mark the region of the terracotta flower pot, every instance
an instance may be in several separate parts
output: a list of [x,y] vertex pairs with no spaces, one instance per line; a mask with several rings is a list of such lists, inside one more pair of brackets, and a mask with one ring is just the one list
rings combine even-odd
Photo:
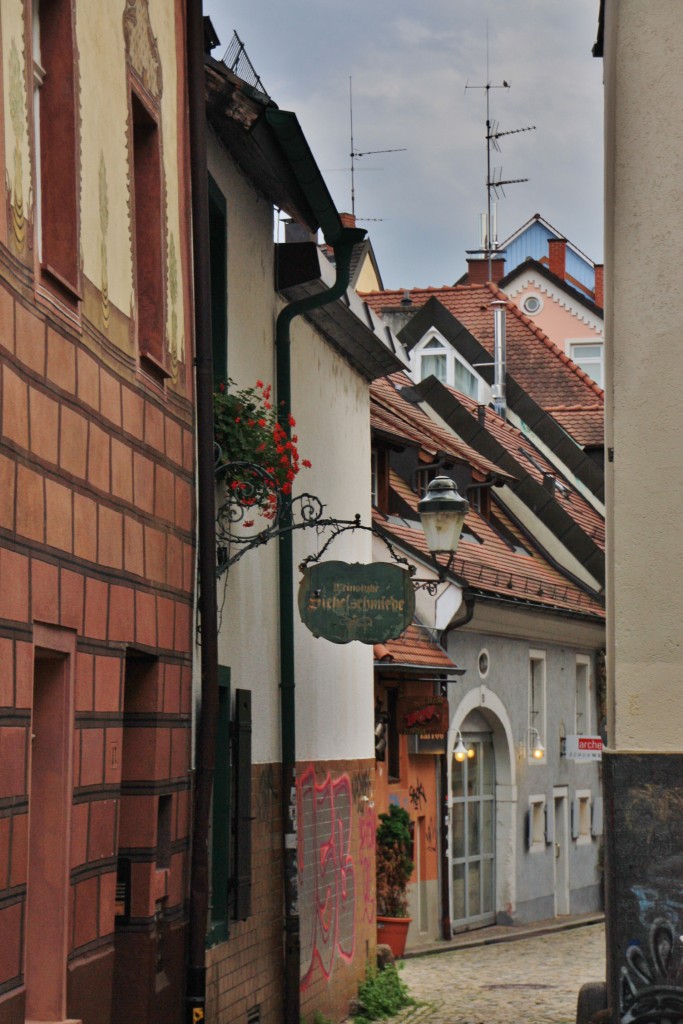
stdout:
[[405,950],[407,934],[412,918],[397,918],[381,916],[377,915],[377,941],[390,947],[394,957],[399,958],[403,956]]

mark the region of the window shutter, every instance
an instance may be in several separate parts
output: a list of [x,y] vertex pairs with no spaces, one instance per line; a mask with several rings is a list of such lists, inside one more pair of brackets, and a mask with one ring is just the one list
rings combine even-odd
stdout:
[[555,821],[554,814],[555,810],[554,805],[554,799],[551,799],[550,802],[546,801],[545,814],[545,837],[547,845],[552,845],[555,841]]
[[525,817],[526,847],[528,851],[531,847],[533,842],[533,814],[531,808],[526,811]]
[[234,741],[235,787],[234,844],[235,869],[233,877],[235,894],[233,916],[238,920],[244,920],[251,915],[251,897],[252,879],[251,875],[252,825],[251,802],[251,690],[236,690]]
[[211,846],[211,930],[209,937],[211,943],[225,941],[228,936],[228,882],[230,875],[230,826],[231,804],[230,728],[230,671],[229,667],[218,665],[219,701],[216,740],[216,749],[212,804]]
[[578,798],[574,797],[571,804],[571,830],[572,838],[576,840],[579,836],[580,822],[580,803]]
[[603,832],[603,799],[600,794],[593,799],[591,832],[594,837],[602,836]]

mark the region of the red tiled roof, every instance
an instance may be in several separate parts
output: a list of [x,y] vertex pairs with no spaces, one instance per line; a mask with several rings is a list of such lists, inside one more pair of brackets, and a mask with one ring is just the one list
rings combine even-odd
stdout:
[[554,492],[554,497],[564,510],[601,549],[605,549],[605,526],[604,519],[573,485],[570,481],[559,473],[556,466],[546,459],[540,450],[533,445],[520,430],[488,408],[481,413],[476,402],[450,388],[458,401],[498,442],[523,467],[524,471],[539,483],[543,483],[544,474],[551,474],[558,482]]
[[[524,553],[514,550],[484,517],[474,510],[469,510],[464,529],[478,540],[462,537],[450,571],[465,580],[473,591],[544,608],[552,608],[604,618],[604,608],[601,600],[571,583],[530,545],[528,540],[506,516],[502,509],[498,509],[497,515],[506,531],[524,548]],[[375,523],[402,547],[407,546],[420,553],[427,560],[431,559],[416,511],[418,498],[393,471],[390,482],[415,511],[415,525],[387,518],[374,509],[373,516]]]
[[[495,300],[505,301],[507,309],[506,332],[507,368],[518,383],[544,410],[571,408],[576,410],[571,418],[557,419],[568,432],[570,423],[581,436],[571,433],[580,444],[601,444],[604,436],[602,421],[604,391],[582,370],[527,316],[494,285],[489,283],[482,285],[462,285],[415,289],[409,292],[413,307],[416,311],[434,297],[464,325],[483,347],[493,354],[493,319],[490,303]],[[387,309],[405,309],[405,289],[363,294],[364,301],[378,314]]]
[[[399,638],[385,641],[383,645],[374,645],[375,661],[389,661],[399,667],[403,665],[410,665],[446,671],[452,671],[456,666],[447,653],[431,636],[426,627],[418,623],[412,623]],[[385,652],[383,657],[379,655],[378,648],[382,648]]]
[[397,373],[388,378],[380,378],[371,383],[371,425],[375,429],[394,436],[399,440],[403,439],[411,441],[430,454],[442,453],[452,455],[456,460],[467,463],[484,475],[492,473],[502,476],[507,476],[496,465],[454,435],[451,431],[441,427],[416,405],[410,403],[400,396],[397,387],[410,387],[414,384],[406,374]]

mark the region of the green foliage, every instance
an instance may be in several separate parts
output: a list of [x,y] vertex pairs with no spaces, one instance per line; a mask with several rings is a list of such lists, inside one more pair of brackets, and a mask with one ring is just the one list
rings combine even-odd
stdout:
[[[220,450],[218,458],[221,463],[252,463],[257,469],[234,465],[230,475],[224,478],[232,500],[247,508],[252,507],[266,518],[273,518],[277,505],[277,491],[286,496],[291,495],[292,484],[301,466],[310,467],[310,461],[299,457],[296,433],[289,437],[278,419],[271,397],[272,387],[259,380],[254,387],[235,389],[234,381],[219,384],[214,393],[214,436]],[[295,426],[295,421],[290,414],[288,421],[290,428]],[[254,524],[245,522],[245,526]]]
[[359,999],[360,1013],[354,1017],[355,1024],[364,1024],[394,1016],[399,1010],[410,1005],[415,1005],[415,1001],[410,996],[406,985],[402,980],[395,964],[388,964],[383,971],[368,967],[365,981],[359,986]]
[[380,916],[395,917],[406,917],[408,908],[407,887],[415,866],[410,855],[412,851],[412,838],[410,830],[410,817],[407,811],[395,804],[390,804],[389,813],[380,814],[376,840],[376,849],[377,911]]

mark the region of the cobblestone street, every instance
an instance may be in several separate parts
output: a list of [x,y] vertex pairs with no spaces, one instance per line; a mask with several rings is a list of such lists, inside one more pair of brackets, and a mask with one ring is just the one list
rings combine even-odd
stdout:
[[582,983],[604,980],[604,924],[596,924],[515,941],[463,949],[405,960],[401,974],[418,1006],[409,1008],[391,1020],[393,1024],[554,1024],[570,1024],[575,1020],[577,996]]

